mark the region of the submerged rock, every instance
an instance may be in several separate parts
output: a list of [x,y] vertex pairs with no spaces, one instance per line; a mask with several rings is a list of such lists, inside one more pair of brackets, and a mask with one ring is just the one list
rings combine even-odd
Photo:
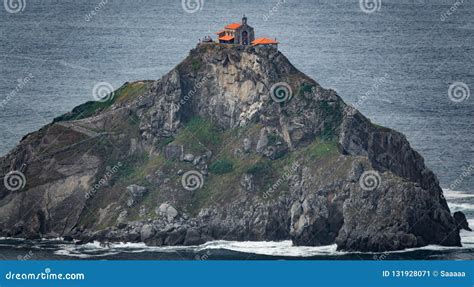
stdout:
[[469,224],[463,212],[458,211],[453,214],[453,215],[457,225],[459,229],[464,229],[468,231],[472,231],[472,230],[469,226]]

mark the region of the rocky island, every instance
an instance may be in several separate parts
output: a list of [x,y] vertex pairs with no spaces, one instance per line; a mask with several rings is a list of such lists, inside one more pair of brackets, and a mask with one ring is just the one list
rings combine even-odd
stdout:
[[[326,89],[294,67],[282,53],[272,46],[247,46],[201,43],[177,66],[159,80],[126,83],[103,101],[88,102],[59,117],[36,132],[26,135],[15,149],[0,159],[0,168],[7,184],[0,185],[0,236],[31,238],[63,238],[80,242],[99,241],[144,242],[149,245],[196,245],[213,240],[265,241],[292,240],[295,245],[326,245],[336,243],[340,250],[363,251],[387,251],[429,245],[460,246],[459,229],[470,229],[462,213],[451,214],[436,177],[425,165],[422,157],[412,149],[405,136],[393,130],[373,124],[353,107],[344,103],[335,91]],[[17,178],[6,178],[13,174],[22,175]]]

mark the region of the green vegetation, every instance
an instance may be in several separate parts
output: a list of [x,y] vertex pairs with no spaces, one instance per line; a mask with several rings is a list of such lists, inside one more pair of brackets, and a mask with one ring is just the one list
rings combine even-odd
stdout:
[[300,87],[298,93],[299,96],[304,96],[305,93],[310,93],[312,90],[314,86],[306,83],[303,83]]
[[272,169],[272,168],[271,164],[269,160],[261,160],[263,161],[258,161],[258,162],[254,164],[249,167],[248,168],[246,172],[253,175],[257,175],[258,176],[263,174]]
[[339,150],[338,145],[336,141],[316,140],[308,147],[308,152],[309,156],[313,159],[326,157],[335,155],[339,154]]
[[[118,171],[114,178],[125,184],[129,184],[144,181],[145,177],[146,176],[152,161],[151,161],[149,156],[145,153],[137,153],[127,157],[127,160],[122,163],[122,167]],[[157,165],[162,162],[162,157],[157,157],[153,159],[153,163]]]
[[322,115],[325,121],[324,124],[324,128],[322,132],[321,136],[323,140],[330,140],[334,139],[336,135],[335,130],[339,127],[342,120],[342,109],[339,102],[331,103],[324,101],[320,101],[319,105],[322,112]]
[[192,69],[195,73],[196,72],[200,69],[202,65],[202,61],[201,60],[197,58],[193,58],[191,64]]
[[211,121],[207,119],[203,119],[199,117],[194,117],[186,124],[184,129],[181,130],[174,141],[174,142],[178,144],[182,144],[185,148],[185,150],[196,153],[203,153],[209,149],[213,150],[219,145],[221,144],[222,138],[222,134],[219,130]]
[[234,167],[234,165],[233,161],[227,158],[223,158],[223,159],[218,160],[210,165],[209,170],[211,173],[218,174],[225,174],[233,171]]
[[169,138],[165,138],[159,141],[157,145],[159,149],[161,149],[165,147],[167,145],[175,140],[173,137],[167,137]]
[[266,137],[268,137],[268,141],[269,145],[273,145],[277,144],[277,143],[282,141],[280,137],[278,135],[271,133]]
[[53,122],[68,121],[77,120],[89,117],[96,113],[96,112],[104,109],[110,106],[110,101],[102,102],[96,102],[90,101],[76,107],[69,113],[67,113],[54,119]]
[[149,86],[149,82],[136,82],[132,83],[127,83],[125,84],[114,92],[112,97],[108,100],[103,102],[99,101],[89,101],[83,104],[76,107],[70,112],[58,117],[53,120],[53,122],[68,121],[83,119],[92,116],[97,113],[101,111],[105,110],[115,103],[121,103],[127,100],[143,94],[147,90]]

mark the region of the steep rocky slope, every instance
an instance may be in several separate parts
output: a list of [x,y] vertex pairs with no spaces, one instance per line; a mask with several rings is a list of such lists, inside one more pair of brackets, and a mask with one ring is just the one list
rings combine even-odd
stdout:
[[270,47],[244,47],[214,44],[203,44],[192,50],[185,60],[159,80],[126,83],[105,102],[89,102],[58,118],[54,122],[23,138],[19,145],[0,161],[1,172],[11,177],[18,171],[26,177],[0,187],[0,235],[32,238],[61,236],[86,241],[143,241],[151,245],[193,245],[216,239],[239,240],[277,240],[292,239],[295,245],[321,245],[337,243],[339,249],[369,251],[395,250],[432,244],[460,246],[459,228],[466,222],[457,222],[451,215],[435,175],[424,165],[423,159],[400,133],[374,124],[352,107],[345,104],[334,91],[325,89],[295,68],[281,53]]

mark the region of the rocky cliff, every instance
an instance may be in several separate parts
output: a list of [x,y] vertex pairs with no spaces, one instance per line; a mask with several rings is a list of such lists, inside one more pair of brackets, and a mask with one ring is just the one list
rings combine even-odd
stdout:
[[195,245],[211,240],[292,240],[297,245],[321,245],[337,243],[339,250],[386,251],[434,244],[460,246],[459,229],[466,224],[451,215],[435,175],[425,165],[422,157],[412,149],[404,136],[396,131],[375,125],[352,107],[344,103],[334,91],[325,89],[295,68],[283,54],[270,47],[247,47],[213,44],[203,44],[192,50],[185,60],[159,80],[127,83],[103,101],[83,104],[38,131],[24,137],[16,148],[0,160],[0,169],[5,176],[5,184],[0,187],[0,235],[31,238],[60,236],[86,241],[142,241],[150,245]]

